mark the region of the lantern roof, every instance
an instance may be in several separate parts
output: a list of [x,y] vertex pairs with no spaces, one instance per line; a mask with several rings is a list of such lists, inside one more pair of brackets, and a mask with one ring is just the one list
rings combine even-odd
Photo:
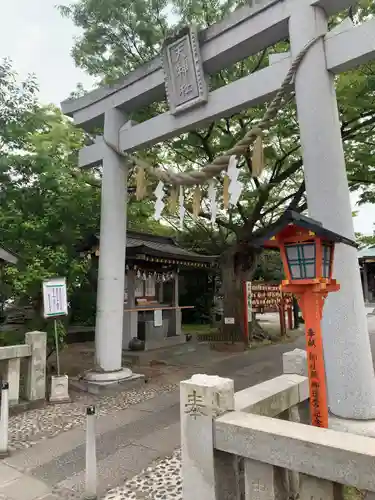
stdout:
[[330,230],[323,227],[322,223],[293,211],[289,210],[275,223],[269,226],[262,235],[252,240],[252,244],[257,247],[271,248],[279,248],[279,242],[284,241],[291,237],[300,235],[306,239],[306,236],[317,237],[328,242],[341,243],[358,248],[356,242]]

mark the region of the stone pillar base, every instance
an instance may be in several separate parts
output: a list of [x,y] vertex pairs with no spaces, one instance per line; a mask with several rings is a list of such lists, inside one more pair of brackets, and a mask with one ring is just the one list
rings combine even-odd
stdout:
[[122,369],[110,372],[102,372],[90,371],[85,373],[84,379],[89,382],[94,383],[101,385],[105,385],[118,383],[124,381],[133,377],[133,372],[128,368],[120,368]]
[[85,373],[84,377],[77,379],[72,379],[70,383],[77,389],[93,394],[110,393],[115,393],[135,386],[141,383],[144,383],[144,375],[134,373],[128,368],[122,368],[122,369],[110,372],[89,371]]
[[329,413],[329,427],[330,429],[342,432],[347,432],[352,434],[361,435],[369,437],[375,437],[375,420],[352,420],[340,418],[333,415]]

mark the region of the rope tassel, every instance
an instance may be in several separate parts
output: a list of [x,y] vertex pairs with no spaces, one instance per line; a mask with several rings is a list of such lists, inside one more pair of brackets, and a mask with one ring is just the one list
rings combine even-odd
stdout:
[[136,176],[136,198],[139,202],[141,200],[145,197],[146,191],[146,183],[145,170],[143,166],[139,166],[137,167]]
[[197,186],[199,185],[195,186],[193,198],[193,213],[194,217],[198,217],[201,209],[201,190],[199,186]]
[[227,174],[224,175],[223,184],[223,201],[224,209],[228,209],[229,205],[229,178]]
[[260,177],[265,165],[264,158],[264,154],[262,136],[258,135],[255,141],[253,150],[252,159],[252,177]]
[[176,187],[173,186],[171,190],[171,194],[170,194],[168,206],[169,210],[169,212],[171,215],[175,214],[176,210],[177,210],[178,194]]

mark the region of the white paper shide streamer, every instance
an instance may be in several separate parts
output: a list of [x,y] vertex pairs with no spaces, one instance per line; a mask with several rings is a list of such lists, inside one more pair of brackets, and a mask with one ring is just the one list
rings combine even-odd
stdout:
[[159,221],[161,217],[161,215],[165,205],[163,201],[163,198],[165,194],[164,189],[164,183],[160,180],[154,192],[156,198],[154,208],[155,209],[154,216],[155,220]]
[[216,191],[215,181],[211,180],[209,183],[208,192],[208,197],[210,201],[211,211],[211,223],[214,224],[216,220],[217,212]]
[[228,188],[229,196],[229,205],[235,206],[238,202],[242,192],[243,188],[243,183],[238,180],[239,173],[239,169],[237,169],[238,160],[236,156],[231,156],[230,160],[228,165],[227,174],[230,180],[229,189]]
[[186,210],[185,211],[184,202],[184,193],[183,188],[184,187],[180,186],[179,191],[179,209],[180,227],[181,231],[183,228],[183,223]]

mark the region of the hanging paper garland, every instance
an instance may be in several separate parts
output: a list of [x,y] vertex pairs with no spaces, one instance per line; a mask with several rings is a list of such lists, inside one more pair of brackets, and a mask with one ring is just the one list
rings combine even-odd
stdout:
[[159,221],[161,217],[161,215],[165,205],[163,201],[164,194],[164,183],[160,180],[154,192],[156,199],[154,207],[155,211],[154,216],[155,220]]
[[243,189],[243,183],[238,180],[239,174],[239,169],[237,169],[238,160],[236,156],[231,156],[228,166],[228,176],[230,180],[229,191],[229,205],[235,206],[238,202]]
[[150,278],[154,277],[156,282],[165,282],[170,281],[174,279],[174,273],[171,271],[159,273],[145,269],[135,264],[130,266],[126,264],[126,271],[136,271],[136,275],[137,279],[144,281]]
[[215,182],[212,178],[209,183],[208,192],[208,197],[210,201],[211,209],[211,223],[214,224],[216,220],[217,210],[216,195],[216,191]]

